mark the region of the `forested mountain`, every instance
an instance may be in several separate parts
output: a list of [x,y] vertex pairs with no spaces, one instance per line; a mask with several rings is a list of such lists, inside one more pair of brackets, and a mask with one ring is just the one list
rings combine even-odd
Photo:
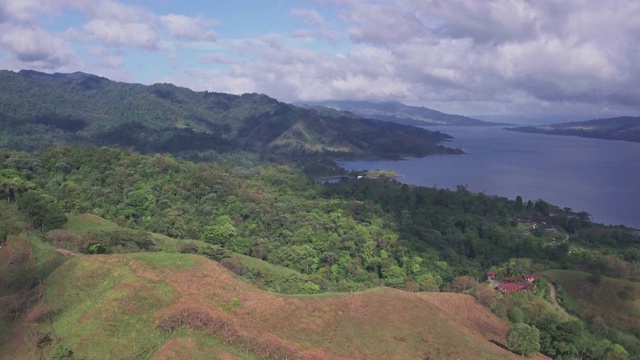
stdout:
[[511,128],[507,128],[510,130],[533,133],[556,135],[565,135],[612,140],[622,140],[636,142],[640,142],[640,117],[618,117],[612,118],[575,122],[552,124],[537,126],[530,126]]
[[424,107],[409,106],[398,102],[378,102],[358,101],[336,100],[326,100],[328,101],[308,102],[300,102],[295,104],[302,106],[316,109],[321,112],[332,112],[330,110],[347,111],[362,117],[382,120],[395,123],[416,126],[478,126],[501,125],[497,123],[487,122],[465,116],[448,114]]
[[208,152],[245,151],[264,154],[276,154],[290,157],[321,154],[344,157],[391,157],[407,154],[419,156],[431,153],[454,152],[437,143],[450,137],[441,133],[340,114],[325,116],[314,110],[299,108],[259,94],[232,95],[220,93],[196,92],[169,84],[156,84],[149,86],[111,81],[105,78],[78,72],[71,74],[48,74],[25,70],[18,72],[0,71],[0,147],[31,150],[60,143],[89,143],[99,145],[121,145],[146,153],[163,152],[185,156],[196,153],[201,157]]

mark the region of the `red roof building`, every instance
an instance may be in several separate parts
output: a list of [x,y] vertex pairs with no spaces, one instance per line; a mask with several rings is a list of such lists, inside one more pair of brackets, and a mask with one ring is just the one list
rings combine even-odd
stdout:
[[527,287],[525,284],[506,283],[502,283],[498,285],[498,290],[505,292],[508,291],[512,291],[519,292],[526,291]]

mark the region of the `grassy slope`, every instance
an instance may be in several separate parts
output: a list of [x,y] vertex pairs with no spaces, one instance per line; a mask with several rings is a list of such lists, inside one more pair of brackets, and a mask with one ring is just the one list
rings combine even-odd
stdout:
[[[271,340],[295,350],[299,357],[335,359],[473,358],[478,359],[507,359],[515,357],[490,341],[502,343],[508,326],[466,295],[439,293],[414,294],[385,288],[350,294],[325,294],[314,296],[283,296],[259,290],[237,278],[215,262],[193,255],[145,253],[137,254],[73,257],[62,265],[44,283],[44,306],[55,312],[51,327],[57,339],[85,359],[134,357],[163,359],[174,358],[211,358],[210,353],[226,354],[224,358],[243,358],[243,352],[201,332],[184,330],[168,335],[155,327],[158,321],[182,309],[199,309],[224,319],[247,338],[263,341]],[[27,354],[37,358],[37,351],[31,348]],[[47,323],[40,323],[39,328],[47,328]]]
[[[166,359],[253,359],[255,355],[245,349],[245,343],[274,344],[292,351],[300,358],[317,359],[400,359],[413,358],[446,359],[452,358],[501,359],[515,358],[497,344],[503,344],[508,326],[468,295],[444,293],[411,293],[385,288],[353,293],[287,296],[261,290],[239,278],[215,262],[199,256],[174,253],[144,253],[64,257],[53,251],[53,246],[32,235],[13,238],[0,254],[4,258],[17,249],[31,253],[27,266],[33,267],[44,280],[43,287],[37,289],[44,297],[16,322],[0,329],[7,342],[1,345],[0,358],[38,358],[49,355],[54,347],[63,344],[85,359],[115,358]],[[169,335],[156,327],[161,320],[186,309],[196,309],[223,320],[238,331],[244,342],[236,341],[225,342],[221,336],[208,335],[203,331],[183,328]],[[64,229],[78,233],[124,231],[118,225],[92,215],[71,216]],[[257,259],[233,255],[250,272],[268,274],[265,278],[302,276],[290,270],[267,264]],[[157,237],[169,251],[178,247],[178,240]],[[54,340],[38,348],[36,339],[48,333]]]
[[[561,289],[567,292],[579,312],[581,317],[588,318],[595,316],[600,316],[616,323],[623,329],[629,330],[640,329],[640,284],[624,280],[605,277],[601,277],[598,285],[589,280],[590,274],[578,271],[562,270],[549,270],[542,273],[548,278],[559,285]],[[618,295],[626,289],[634,296],[635,300],[625,300]]]

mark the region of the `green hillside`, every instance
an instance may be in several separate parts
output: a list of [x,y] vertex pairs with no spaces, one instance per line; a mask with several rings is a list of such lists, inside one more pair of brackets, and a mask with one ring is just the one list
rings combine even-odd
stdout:
[[640,334],[640,284],[626,280],[611,278],[578,271],[562,270],[549,270],[543,273],[552,281],[558,284],[561,290],[561,299],[570,310],[587,320],[600,332],[622,330],[634,334]]
[[18,72],[0,71],[0,146],[15,149],[32,150],[61,143],[108,145],[120,145],[145,153],[161,152],[201,158],[212,157],[216,154],[241,151],[264,154],[277,154],[288,158],[322,154],[343,157],[391,157],[405,155],[421,156],[432,153],[455,152],[437,144],[449,136],[411,127],[353,117],[346,114],[325,117],[316,111],[296,107],[259,94],[232,95],[220,93],[196,92],[169,84],[156,84],[149,86],[116,82],[97,76],[78,72],[71,74],[48,74],[25,70]]

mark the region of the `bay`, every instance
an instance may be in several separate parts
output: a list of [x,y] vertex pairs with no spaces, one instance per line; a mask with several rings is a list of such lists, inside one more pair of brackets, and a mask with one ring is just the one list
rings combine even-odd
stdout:
[[585,211],[590,214],[593,221],[611,225],[622,225],[640,229],[640,143],[582,138],[577,137],[521,133],[497,127],[449,127],[436,129],[453,136],[454,140],[444,145],[463,148],[466,155],[439,155],[393,161],[389,160],[370,160],[340,161],[340,165],[348,170],[392,170],[403,175],[398,181],[410,184],[430,187],[455,189],[457,185],[466,185],[470,191],[506,197],[512,199],[519,195],[526,201],[541,199],[563,208],[568,207],[576,211]]

